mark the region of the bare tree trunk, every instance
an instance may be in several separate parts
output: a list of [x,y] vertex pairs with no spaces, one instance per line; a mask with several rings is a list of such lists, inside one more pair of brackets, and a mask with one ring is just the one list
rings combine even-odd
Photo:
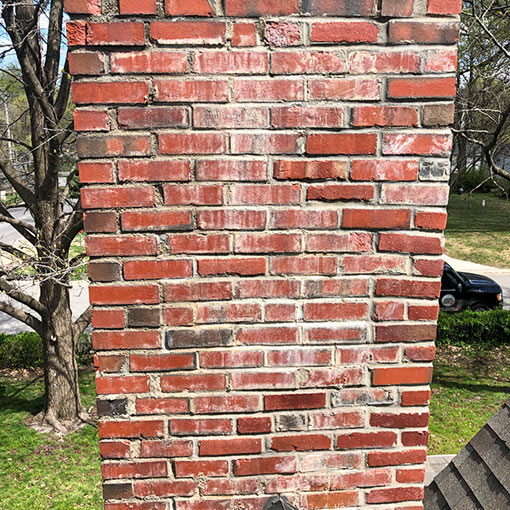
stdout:
[[43,338],[45,358],[45,402],[41,423],[50,425],[54,428],[63,432],[76,427],[85,417],[86,413],[81,405],[78,382],[78,368],[75,349],[77,340],[74,336],[69,293],[68,288],[53,281],[42,282],[40,300],[49,312],[49,319],[43,323]]

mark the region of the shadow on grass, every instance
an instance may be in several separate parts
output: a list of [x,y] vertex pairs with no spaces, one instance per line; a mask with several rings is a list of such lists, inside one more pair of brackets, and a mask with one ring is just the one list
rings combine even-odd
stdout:
[[[7,384],[0,380],[0,411],[8,410],[16,412],[26,412],[35,415],[39,413],[43,407],[44,403],[44,393],[35,396],[32,394],[28,394],[24,391],[29,389],[29,386],[22,391],[18,392],[19,388],[14,385]],[[35,388],[38,390],[41,388]]]
[[510,394],[510,385],[491,385],[485,384],[467,383],[445,377],[440,376],[438,377],[434,377],[433,383],[438,386],[445,388],[455,388],[473,392],[473,393],[488,392],[502,393],[506,393]]

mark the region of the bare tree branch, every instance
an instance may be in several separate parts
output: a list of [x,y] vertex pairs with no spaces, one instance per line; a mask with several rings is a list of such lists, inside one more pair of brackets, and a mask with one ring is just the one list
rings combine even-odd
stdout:
[[83,333],[90,323],[91,319],[91,307],[89,306],[81,315],[75,322],[73,325],[73,336],[76,341],[82,333]]
[[26,324],[27,325],[40,335],[42,335],[43,326],[41,321],[30,314],[20,309],[15,307],[4,301],[0,301],[0,312],[3,312],[12,317]]
[[2,291],[12,298],[30,308],[39,314],[44,318],[47,316],[47,311],[38,300],[20,290],[3,278],[0,278],[0,291]]

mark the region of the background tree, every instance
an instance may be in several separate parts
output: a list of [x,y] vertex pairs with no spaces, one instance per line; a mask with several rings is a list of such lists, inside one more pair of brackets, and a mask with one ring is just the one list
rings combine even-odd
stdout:
[[[16,84],[23,96],[24,111],[19,111],[7,121],[9,129],[4,129],[0,138],[0,171],[19,197],[22,205],[29,211],[33,221],[25,221],[15,217],[4,202],[0,201],[0,221],[11,225],[23,238],[25,243],[21,246],[0,242],[0,248],[4,255],[0,271],[0,289],[16,303],[0,301],[0,310],[28,325],[42,337],[44,350],[45,404],[40,416],[41,423],[61,431],[71,430],[88,417],[80,403],[76,354],[77,340],[90,322],[90,308],[73,323],[70,302],[70,275],[78,260],[68,261],[71,244],[82,227],[82,214],[80,200],[71,198],[71,185],[77,173],[70,147],[74,140],[72,118],[69,107],[70,81],[66,52],[63,36],[63,0],[42,0],[22,2],[15,0],[2,0],[2,24],[15,53],[19,72],[3,67],[3,83]],[[32,273],[40,288],[40,294],[37,300],[15,283],[21,272]],[[72,168],[63,186],[59,184],[59,175]],[[18,132],[25,122],[25,134]],[[2,86],[2,93],[7,93],[9,88]]]
[[455,133],[451,184],[453,189],[461,186],[469,172],[482,170],[485,174],[486,179],[498,183],[496,176],[510,180],[510,173],[496,162],[496,156],[505,145],[510,143],[510,2],[506,0],[465,0],[461,21],[458,78],[459,86],[456,103]]

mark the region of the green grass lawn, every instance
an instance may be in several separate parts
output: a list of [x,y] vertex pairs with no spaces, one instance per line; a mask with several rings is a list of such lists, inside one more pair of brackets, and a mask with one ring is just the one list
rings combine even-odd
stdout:
[[[102,510],[100,467],[97,428],[88,426],[61,440],[41,434],[27,427],[26,423],[40,410],[43,402],[43,385],[41,380],[17,394],[13,399],[5,398],[27,384],[27,378],[12,377],[0,377],[0,510],[68,510],[77,509]],[[89,371],[81,375],[80,382],[83,403],[88,409],[95,401],[94,375]]]
[[[453,194],[450,198],[448,209],[449,216],[446,231],[446,254],[454,258],[502,268],[510,268],[510,201],[490,194],[457,195]],[[482,199],[486,199],[486,207],[482,206]]]
[[470,349],[449,346],[440,348],[435,362],[432,388],[429,454],[457,454],[510,396],[510,346],[498,348]]

